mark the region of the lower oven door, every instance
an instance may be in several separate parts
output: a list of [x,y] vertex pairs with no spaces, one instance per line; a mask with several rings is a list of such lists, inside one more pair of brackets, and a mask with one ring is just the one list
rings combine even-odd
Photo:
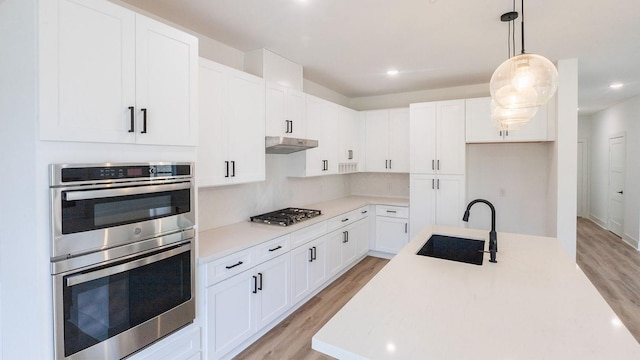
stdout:
[[56,359],[119,359],[132,353],[189,323],[195,318],[194,273],[195,256],[191,240],[134,255],[124,259],[95,265],[90,268],[53,275],[54,301],[55,343]]

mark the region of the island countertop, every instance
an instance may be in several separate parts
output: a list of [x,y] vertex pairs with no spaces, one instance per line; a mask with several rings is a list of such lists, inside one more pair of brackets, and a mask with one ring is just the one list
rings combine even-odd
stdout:
[[569,255],[555,238],[503,233],[498,233],[498,263],[489,263],[487,253],[481,266],[415,255],[432,233],[488,240],[487,231],[436,226],[431,226],[424,229],[407,245],[320,330],[313,337],[312,348],[339,359],[640,359],[640,346]]

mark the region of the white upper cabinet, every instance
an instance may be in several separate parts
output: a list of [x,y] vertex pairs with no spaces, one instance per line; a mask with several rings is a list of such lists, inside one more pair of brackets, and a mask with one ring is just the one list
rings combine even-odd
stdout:
[[392,172],[405,173],[409,171],[409,111],[405,108],[400,109],[388,109],[382,110],[364,111],[365,133],[366,171],[371,172]]
[[261,181],[265,180],[265,146],[264,139],[265,133],[264,110],[264,81],[257,77],[205,59],[200,59],[199,104],[199,113],[200,123],[197,170],[196,176],[199,186],[211,186]]
[[411,118],[410,122],[411,150],[411,173],[436,174],[465,174],[465,157],[466,153],[465,142],[465,100],[460,100],[410,104]]
[[288,155],[291,159],[290,166],[290,175],[300,177],[338,174],[339,131],[338,106],[328,101],[309,95],[305,95],[305,100],[306,138],[318,141],[318,147]]
[[168,145],[197,145],[197,38],[107,1],[50,0],[39,3],[40,139],[47,140],[129,143]]
[[362,141],[363,137],[362,132],[363,126],[362,120],[357,111],[340,106],[338,106],[339,130],[340,128],[339,137],[340,148],[338,160],[340,164],[339,172],[343,173],[348,172],[354,172],[358,171],[359,162],[363,160]]
[[466,99],[466,143],[521,142],[552,141],[554,137],[549,130],[549,122],[547,105],[541,106],[534,117],[526,123],[522,129],[516,130],[501,131],[496,128],[491,117],[491,97]]
[[303,138],[306,136],[305,115],[304,105],[305,101],[304,93],[300,91],[275,83],[270,82],[266,82],[266,136],[279,136],[297,138]]

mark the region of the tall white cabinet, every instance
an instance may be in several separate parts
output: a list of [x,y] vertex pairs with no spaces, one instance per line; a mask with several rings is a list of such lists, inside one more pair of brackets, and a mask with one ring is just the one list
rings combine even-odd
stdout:
[[107,1],[50,0],[39,3],[40,50],[39,84],[40,139],[47,140],[151,144],[158,145],[180,145],[195,146],[197,142],[197,108],[198,41],[196,37]]
[[411,161],[410,188],[410,237],[414,236],[424,227],[430,224],[437,224],[453,226],[463,226],[462,217],[465,204],[465,159],[466,155],[465,140],[465,99],[448,101],[410,104],[410,157]]
[[272,82],[267,81],[265,85],[266,90],[266,111],[265,115],[266,123],[266,136],[278,136],[298,138],[303,138],[306,136],[305,115],[304,107],[305,103],[305,97],[304,93],[295,89]]
[[363,113],[365,125],[365,149],[366,155],[365,170],[368,172],[386,172],[405,173],[409,172],[409,110],[405,108],[392,109],[365,111]]
[[200,87],[198,166],[196,174],[199,186],[211,186],[261,181],[265,180],[265,153],[264,138],[265,134],[264,109],[265,100],[264,91],[264,81],[256,76],[233,69],[206,59],[200,59]]

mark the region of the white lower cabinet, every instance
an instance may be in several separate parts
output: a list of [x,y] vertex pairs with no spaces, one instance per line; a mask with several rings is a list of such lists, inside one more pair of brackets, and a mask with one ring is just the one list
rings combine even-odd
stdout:
[[296,304],[303,299],[325,281],[327,277],[327,260],[328,256],[327,249],[327,237],[323,236],[295,249],[291,251],[292,297],[292,304]]
[[416,175],[412,174],[410,178],[410,222],[411,226],[410,237],[412,238],[425,226],[434,224],[458,227],[463,227],[462,219],[465,203],[465,175]]
[[198,360],[202,359],[201,344],[201,330],[200,326],[190,325],[170,335],[156,343],[134,354],[127,358],[129,360]]
[[207,288],[206,296],[208,359],[217,359],[228,353],[253,335],[260,329],[283,314],[290,307],[289,276],[290,261],[288,253],[258,265],[253,268]]
[[408,207],[388,206],[376,205],[375,248],[376,251],[395,254],[407,244],[409,239],[409,230]]
[[327,240],[328,256],[328,278],[338,273],[348,265],[355,261],[358,254],[358,245],[360,234],[359,227],[362,222],[368,222],[364,219],[358,221],[333,232],[326,236]]

